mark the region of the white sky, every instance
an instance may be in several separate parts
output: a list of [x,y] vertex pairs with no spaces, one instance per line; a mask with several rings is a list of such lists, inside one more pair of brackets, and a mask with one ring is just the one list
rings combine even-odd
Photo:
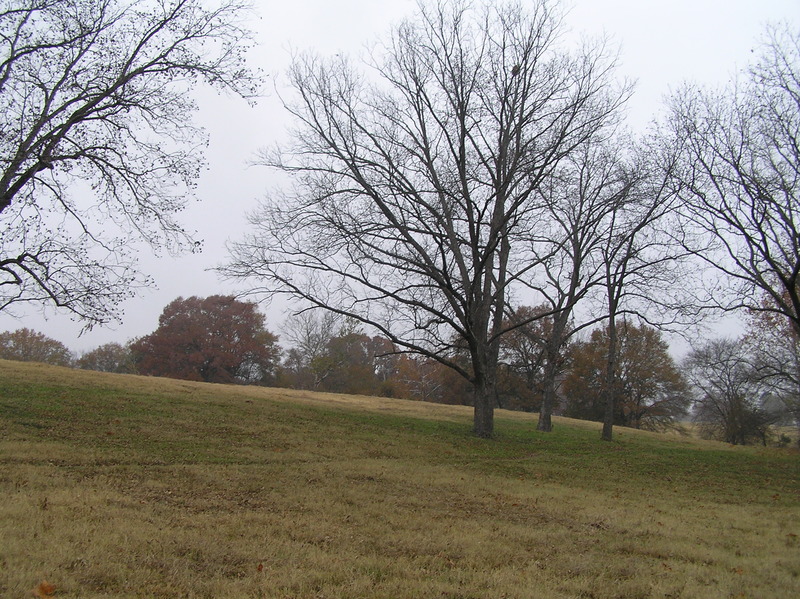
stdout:
[[[268,94],[254,109],[241,100],[223,97],[205,97],[195,118],[212,136],[208,154],[209,169],[198,182],[197,199],[182,215],[187,229],[196,229],[205,243],[202,255],[157,259],[144,250],[140,257],[142,270],[154,276],[158,289],[145,291],[125,304],[124,323],[110,328],[97,328],[79,337],[82,326],[67,315],[29,310],[15,317],[0,313],[0,331],[29,327],[61,341],[74,351],[82,352],[112,341],[122,342],[154,331],[163,306],[177,297],[202,296],[236,291],[206,270],[226,260],[225,241],[239,239],[246,229],[245,212],[254,208],[275,180],[267,169],[247,165],[259,148],[275,143],[289,124],[271,85],[287,67],[291,50],[314,49],[323,54],[359,52],[365,44],[385,34],[391,25],[414,11],[416,0],[255,0],[261,18],[254,23],[259,47],[253,51],[251,64],[269,73]],[[568,23],[574,32],[592,35],[608,34],[621,49],[620,75],[637,80],[636,92],[629,105],[631,126],[642,129],[659,110],[663,96],[685,80],[718,86],[751,60],[751,53],[767,22],[782,20],[800,23],[800,1],[790,0],[572,0]],[[275,306],[264,306],[270,331],[279,332],[284,313]]]

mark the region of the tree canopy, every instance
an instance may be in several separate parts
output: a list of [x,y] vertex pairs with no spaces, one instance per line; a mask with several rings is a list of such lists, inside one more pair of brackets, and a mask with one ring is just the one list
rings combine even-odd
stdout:
[[119,373],[124,374],[136,374],[136,368],[133,355],[129,346],[124,346],[115,342],[111,342],[102,345],[81,355],[75,364],[78,368],[103,372]]
[[275,367],[279,357],[278,338],[265,328],[265,318],[253,303],[238,300],[232,296],[215,296],[205,298],[193,297],[176,299],[164,308],[156,331],[134,342],[131,347],[135,356],[138,373],[143,374],[209,382],[226,383],[266,384],[273,380]]
[[[619,343],[614,382],[617,386],[614,407],[614,424],[651,430],[664,430],[673,426],[683,417],[687,416],[692,399],[688,382],[669,353],[668,345],[658,330],[645,325],[638,326],[622,321],[618,327]],[[606,409],[607,385],[606,370],[609,332],[607,328],[594,330],[589,339],[572,345],[571,366],[565,376],[563,391],[565,398],[565,416],[603,421]]]
[[70,366],[72,362],[72,355],[68,348],[62,343],[43,334],[27,328],[22,328],[17,330],[0,333],[0,358],[10,360],[41,362],[61,366]]
[[754,64],[725,90],[714,91],[687,84],[670,98],[668,119],[660,131],[662,142],[678,159],[671,173],[672,184],[680,197],[684,226],[675,234],[707,269],[704,279],[707,284],[706,305],[726,310],[769,311],[785,316],[800,334],[800,137],[800,32],[794,26],[784,24],[770,27]]

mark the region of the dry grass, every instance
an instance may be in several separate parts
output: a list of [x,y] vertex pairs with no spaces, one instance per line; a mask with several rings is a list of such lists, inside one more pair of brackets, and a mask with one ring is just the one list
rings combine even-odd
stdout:
[[496,439],[486,441],[469,436],[471,410],[394,400],[224,386],[86,372],[0,361],[0,596],[32,598],[43,580],[54,586],[53,597],[366,598],[563,598],[800,597],[800,456],[789,450],[758,450],[625,430],[611,444],[601,442],[595,424],[557,419],[552,435],[536,434],[532,415],[499,412]]

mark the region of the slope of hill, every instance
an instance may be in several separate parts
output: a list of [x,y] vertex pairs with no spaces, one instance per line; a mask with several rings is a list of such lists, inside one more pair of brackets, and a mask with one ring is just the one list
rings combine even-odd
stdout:
[[227,386],[70,370],[49,366],[0,361],[0,593],[3,597],[324,598],[515,598],[800,597],[800,455],[789,450],[742,448],[627,430],[618,431],[614,443],[602,443],[595,424],[558,419],[553,434],[536,433],[533,415],[499,411],[496,438],[486,441],[470,436],[470,409],[394,400]]

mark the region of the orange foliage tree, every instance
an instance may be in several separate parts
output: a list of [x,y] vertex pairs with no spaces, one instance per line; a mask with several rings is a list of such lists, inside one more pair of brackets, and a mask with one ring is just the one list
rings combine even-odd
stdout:
[[253,302],[243,302],[231,296],[214,295],[207,298],[192,297],[185,299],[180,297],[166,306],[159,319],[159,326],[156,331],[134,342],[132,347],[140,374],[219,383],[268,384],[273,383],[275,366],[280,353],[277,336],[265,329],[265,318]]
[[0,358],[11,360],[40,362],[62,366],[70,366],[72,362],[72,355],[64,344],[43,334],[27,328],[23,328],[12,332],[8,331],[0,333]]
[[[619,352],[617,366],[614,424],[652,430],[662,430],[675,424],[678,419],[686,414],[691,402],[691,394],[686,380],[669,353],[667,344],[658,330],[644,325],[639,327],[623,321],[619,327]],[[606,407],[606,379],[605,374],[608,346],[608,328],[594,330],[587,341],[576,343],[573,349],[571,367],[564,381],[564,394],[566,398],[565,416],[603,421]]]

